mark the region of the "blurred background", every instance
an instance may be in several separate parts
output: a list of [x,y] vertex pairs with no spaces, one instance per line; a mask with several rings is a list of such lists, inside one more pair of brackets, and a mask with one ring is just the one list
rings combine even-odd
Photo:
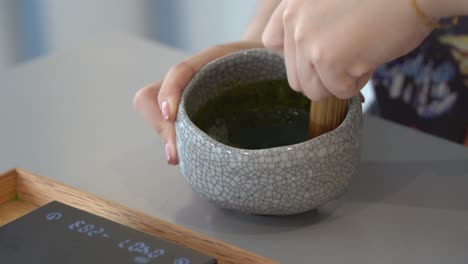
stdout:
[[[70,49],[92,39],[101,34],[118,33],[128,34],[158,42],[192,53],[211,45],[225,42],[238,40],[242,35],[254,12],[256,4],[255,0],[118,0],[77,0],[73,1],[55,0],[0,0],[0,74],[9,68],[64,49]],[[363,90],[367,100],[365,109],[372,100],[373,96],[371,88],[367,87]]]

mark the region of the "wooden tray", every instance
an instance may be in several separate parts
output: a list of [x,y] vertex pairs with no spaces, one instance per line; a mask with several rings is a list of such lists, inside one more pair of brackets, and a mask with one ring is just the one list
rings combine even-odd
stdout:
[[219,264],[228,263],[278,263],[215,239],[199,234],[180,226],[149,216],[137,211],[61,184],[51,180],[30,173],[21,169],[14,169],[0,175],[0,226],[20,217],[37,208],[55,200],[106,218],[110,220],[158,237],[171,241],[179,245],[187,247],[217,258]]

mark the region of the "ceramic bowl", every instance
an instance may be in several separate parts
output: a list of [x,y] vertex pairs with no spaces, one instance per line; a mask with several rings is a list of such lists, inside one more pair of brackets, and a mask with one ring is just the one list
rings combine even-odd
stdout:
[[337,128],[318,137],[293,145],[253,150],[236,148],[219,142],[197,127],[191,120],[191,115],[208,101],[232,86],[262,80],[286,79],[285,65],[282,58],[265,49],[252,49],[231,54],[213,61],[204,66],[189,83],[184,91],[180,103],[176,123],[176,139],[179,158],[180,169],[185,179],[195,191],[208,200],[221,207],[252,214],[269,215],[287,215],[301,213],[321,206],[344,193],[357,171],[360,159],[362,113],[360,99],[356,97],[351,99],[345,119]]

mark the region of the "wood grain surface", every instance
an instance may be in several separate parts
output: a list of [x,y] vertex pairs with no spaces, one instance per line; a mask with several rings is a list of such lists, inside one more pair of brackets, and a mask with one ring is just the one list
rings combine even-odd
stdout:
[[16,196],[16,170],[12,170],[7,172],[3,175],[0,175],[0,204],[5,203],[3,202],[9,201],[15,198]]
[[0,205],[0,226],[1,226],[14,220],[32,211],[38,207],[38,206],[35,205],[31,203],[19,200],[10,200],[12,201],[5,202],[1,204]]

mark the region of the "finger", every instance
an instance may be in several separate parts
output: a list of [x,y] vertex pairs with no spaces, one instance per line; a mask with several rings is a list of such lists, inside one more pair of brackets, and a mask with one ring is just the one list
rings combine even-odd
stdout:
[[263,45],[267,48],[272,50],[282,56],[283,56],[283,48],[284,34],[282,17],[284,10],[285,6],[285,2],[284,0],[280,2],[280,3],[272,14],[266,26],[262,35],[262,39]]
[[168,164],[173,165],[177,165],[178,163],[178,154],[176,144],[176,133],[174,123],[165,122],[164,127],[163,125],[162,137],[164,138],[165,142],[165,149],[166,157]]
[[371,71],[363,75],[357,79],[357,88],[360,90],[367,84],[374,74],[375,71]]
[[363,103],[365,102],[365,98],[363,94],[360,92],[359,94],[359,98],[362,104]]
[[286,11],[283,15],[284,39],[284,58],[285,62],[288,81],[292,89],[298,92],[302,92],[302,89],[298,79],[296,63],[296,44],[294,34],[294,17],[288,13]]
[[151,125],[162,138],[165,145],[165,149],[167,161],[170,164],[176,165],[178,162],[176,145],[175,140],[175,129],[173,123],[165,122],[163,118],[159,106],[158,108],[157,95],[163,82],[162,80],[147,86],[139,90],[136,94],[133,101],[134,105],[136,109],[143,117],[147,123]]
[[157,98],[159,107],[160,107],[163,118],[167,121],[173,121],[176,119],[176,115],[181,94],[183,90],[199,69],[209,62],[215,59],[233,52],[246,49],[263,47],[261,43],[253,42],[237,42],[224,45],[215,46],[204,50],[197,54],[190,57],[186,60],[173,66],[166,75]]
[[310,67],[309,76],[310,74],[310,79],[306,85],[308,86],[305,86],[301,84],[303,94],[312,101],[320,101],[329,97],[332,95],[325,87],[321,81],[318,74],[317,73],[313,67],[314,66],[308,66]]
[[[366,74],[365,74],[359,78],[358,77],[357,83],[358,89],[361,90],[362,90],[372,77],[374,75],[375,71],[376,70],[374,70],[370,72]],[[359,96],[361,103],[363,103],[365,102],[365,98],[361,91],[359,92]]]
[[323,66],[316,69],[323,83],[327,88],[329,92],[338,98],[343,99],[348,99],[358,94],[359,91],[357,83],[358,79],[346,73],[346,71],[342,70],[338,67]]
[[331,95],[326,89],[322,83],[315,69],[310,60],[310,56],[307,56],[307,44],[303,43],[297,43],[298,45],[296,51],[296,57],[297,67],[296,65],[298,79],[302,90],[304,95],[313,101],[319,101],[328,97]]
[[191,64],[189,61],[185,61],[172,66],[166,75],[160,91],[157,96],[157,105],[159,105],[162,116],[165,119],[163,120],[172,122],[176,119],[176,115],[181,94],[183,90],[191,79],[192,79],[198,69],[196,67],[193,62]]
[[168,163],[172,164],[175,161],[177,161],[177,155],[176,151],[167,152],[169,150],[176,149],[172,146],[175,146],[175,140],[173,140],[175,134],[172,123],[164,122],[159,106],[158,108],[157,95],[163,81],[161,80],[157,82],[149,85],[139,90],[135,95],[133,102],[135,108],[143,117],[146,122],[151,125],[156,132],[161,136],[163,141],[165,145],[166,156]]
[[162,131],[163,118],[161,114],[160,108],[158,107],[157,96],[162,84],[163,80],[160,80],[141,89],[136,93],[133,100],[133,104],[136,110],[142,115],[146,122],[152,126],[155,131],[160,135]]

